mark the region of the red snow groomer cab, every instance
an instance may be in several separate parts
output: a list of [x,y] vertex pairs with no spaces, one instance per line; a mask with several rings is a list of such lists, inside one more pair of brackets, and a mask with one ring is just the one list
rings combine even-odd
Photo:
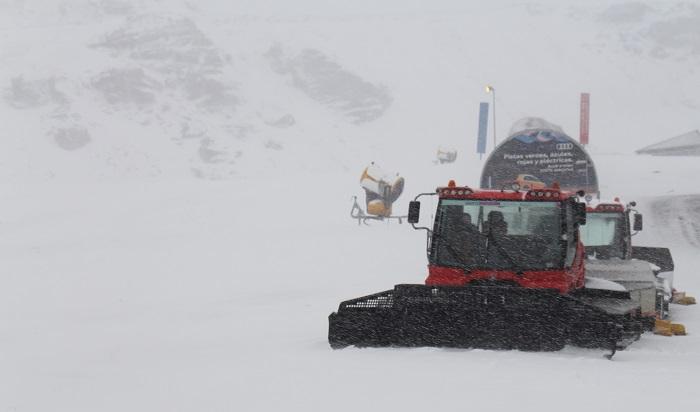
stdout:
[[[674,263],[670,249],[662,247],[653,247],[633,245],[633,236],[643,229],[642,214],[635,209],[637,202],[621,203],[619,198],[605,202],[595,201],[587,203],[587,224],[581,228],[581,236],[588,259],[586,263],[587,277],[608,280],[619,284],[629,291],[634,300],[640,303],[643,316],[647,318],[647,327],[654,328],[655,333],[667,335],[672,334],[685,334],[685,329],[682,324],[670,323],[670,303],[691,303],[695,300],[681,292],[675,291],[673,287]],[[660,323],[657,319],[666,321]]]
[[[610,349],[613,353],[639,338],[642,331],[639,304],[631,299],[628,291],[586,288],[585,251],[579,239],[579,226],[586,222],[586,205],[577,201],[577,195],[551,188],[526,191],[504,190],[476,190],[450,182],[447,187],[440,187],[435,192],[418,195],[409,207],[409,221],[415,228],[427,230],[428,276],[424,284],[402,284],[383,292],[342,302],[338,310],[329,316],[329,342],[334,349],[349,346],[436,346],[534,350],[559,350],[567,344]],[[420,196],[438,196],[438,204],[432,228],[417,227],[420,215]]]

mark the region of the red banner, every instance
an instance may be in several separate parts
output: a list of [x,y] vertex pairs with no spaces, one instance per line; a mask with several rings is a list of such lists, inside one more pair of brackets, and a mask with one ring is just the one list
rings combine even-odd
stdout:
[[586,146],[589,142],[589,129],[590,107],[590,93],[581,93],[580,114],[580,143]]

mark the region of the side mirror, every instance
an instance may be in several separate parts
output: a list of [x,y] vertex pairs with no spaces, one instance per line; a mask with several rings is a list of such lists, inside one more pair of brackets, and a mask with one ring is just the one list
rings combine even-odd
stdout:
[[643,227],[643,218],[642,214],[636,213],[638,214],[634,214],[633,230],[636,231],[641,231]]
[[420,202],[418,201],[410,201],[409,203],[408,218],[408,222],[412,224],[415,224],[419,222],[420,212]]
[[576,223],[580,225],[585,225],[586,223],[586,205],[585,203],[575,202],[573,205],[573,210],[575,223]]

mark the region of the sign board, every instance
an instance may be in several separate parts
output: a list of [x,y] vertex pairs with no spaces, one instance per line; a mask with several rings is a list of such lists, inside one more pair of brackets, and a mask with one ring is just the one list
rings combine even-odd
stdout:
[[488,122],[488,117],[489,103],[482,102],[480,103],[479,118],[479,123],[477,145],[477,153],[482,154],[486,153],[486,141]]
[[589,129],[590,107],[590,93],[581,93],[580,114],[580,143],[586,146],[589,142]]
[[562,132],[543,129],[531,129],[515,133],[502,143],[491,153],[484,166],[481,178],[481,188],[490,189],[512,188],[515,183],[524,190],[551,187],[554,182],[558,183],[562,189],[574,191],[583,190],[588,193],[598,193],[597,176],[593,162],[582,145]]

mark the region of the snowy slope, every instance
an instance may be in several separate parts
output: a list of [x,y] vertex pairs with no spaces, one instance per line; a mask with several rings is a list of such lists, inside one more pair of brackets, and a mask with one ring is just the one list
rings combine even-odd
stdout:
[[[281,2],[165,1],[2,1],[0,17],[0,108],[6,123],[1,162],[16,177],[138,176],[187,175],[218,179],[238,176],[287,174],[291,170],[354,170],[374,156],[403,169],[417,160],[431,160],[439,144],[473,150],[478,102],[491,100],[483,91],[484,84],[494,84],[498,94],[498,131],[502,138],[513,122],[525,116],[543,116],[575,136],[578,128],[578,93],[592,93],[592,143],[603,151],[628,151],[696,127],[698,85],[695,72],[700,55],[697,32],[700,9],[688,3],[567,2],[546,1],[529,3],[498,1],[483,6],[448,0],[426,3],[327,2],[307,0],[289,6]],[[307,163],[304,153],[323,153]],[[397,145],[407,149],[398,154]]]
[[[0,1],[0,112],[3,123],[0,151],[0,411],[379,410],[474,409],[487,410],[658,410],[670,407],[693,410],[700,405],[693,374],[700,361],[700,316],[696,307],[673,307],[675,319],[685,323],[691,335],[669,338],[647,335],[609,362],[600,351],[569,348],[557,353],[429,349],[329,349],[326,339],[327,317],[342,300],[426,278],[425,236],[406,225],[380,223],[361,228],[348,218],[352,195],[360,195],[359,172],[372,159],[406,177],[406,191],[396,207],[404,211],[409,198],[454,178],[460,183],[476,184],[482,163],[474,153],[478,102],[488,100],[482,85],[492,82],[498,91],[498,135],[524,115],[543,116],[576,135],[579,91],[593,93],[592,151],[604,194],[638,200],[646,220],[639,244],[671,246],[677,265],[676,286],[699,295],[697,226],[700,165],[693,159],[636,156],[633,149],[697,126],[698,7],[673,2],[493,2],[486,6],[456,2],[301,2],[28,1]],[[432,162],[438,145],[459,147],[458,162],[440,167]]]

